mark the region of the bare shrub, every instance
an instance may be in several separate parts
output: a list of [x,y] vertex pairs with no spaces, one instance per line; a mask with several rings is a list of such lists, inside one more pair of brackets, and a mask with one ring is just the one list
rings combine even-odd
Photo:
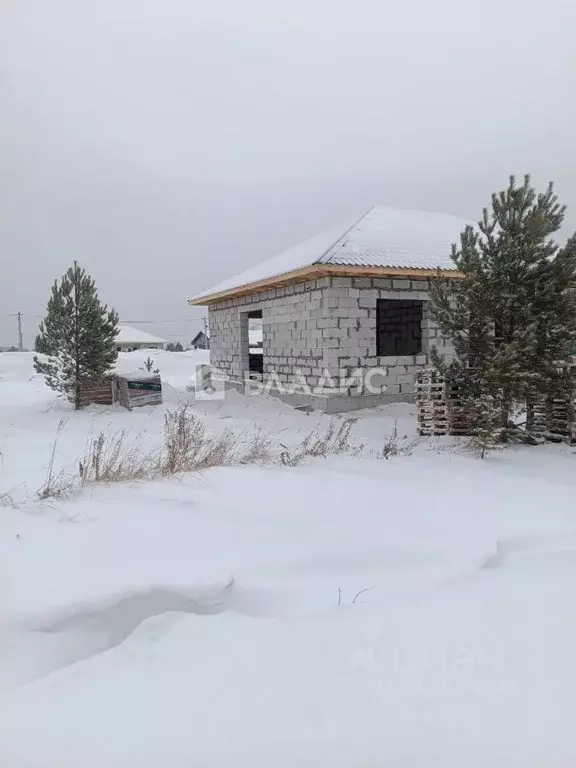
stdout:
[[420,442],[419,437],[409,440],[407,435],[399,437],[396,423],[395,422],[392,432],[385,440],[381,453],[381,457],[387,460],[402,455],[412,455],[415,449]]
[[195,415],[189,412],[189,404],[185,403],[175,411],[165,414],[163,445],[163,451],[161,459],[161,474],[170,475],[192,470],[190,469],[195,468],[206,440],[206,424]]
[[252,434],[240,445],[239,454],[239,464],[257,464],[261,465],[278,463],[280,455],[278,449],[279,445],[275,443],[270,434],[257,425]]
[[80,480],[83,485],[153,479],[157,469],[152,453],[145,453],[141,451],[139,441],[134,439],[131,443],[123,429],[113,433],[102,432],[94,439],[90,440],[87,444],[83,460],[79,465]]
[[[143,452],[138,438],[132,440],[124,430],[114,432],[102,431],[94,438],[88,439],[83,457],[79,462],[77,475],[65,470],[55,473],[54,466],[58,437],[64,425],[64,419],[59,424],[44,485],[37,493],[41,499],[66,497],[84,486],[109,483],[149,480],[221,466],[277,464],[296,466],[308,458],[358,451],[350,439],[350,432],[357,419],[336,417],[331,420],[325,432],[321,432],[319,425],[305,436],[302,441],[291,448],[276,442],[269,432],[257,426],[250,434],[238,432],[229,428],[212,435],[204,421],[191,411],[191,403],[186,403],[165,415],[162,445]],[[9,503],[9,496],[5,494],[6,499],[0,495],[0,503]]]
[[350,439],[351,428],[358,422],[356,418],[350,418],[333,417],[330,422],[325,432],[321,435],[319,424],[303,439],[301,443],[292,448],[282,444],[283,450],[280,454],[281,463],[287,466],[296,466],[307,458],[325,457],[329,455],[346,453],[356,451]]
[[189,471],[201,470],[219,466],[230,466],[239,463],[238,454],[238,449],[239,435],[232,430],[227,428],[217,435],[208,435],[196,457],[196,462],[191,466]]
[[168,475],[191,471],[195,471],[217,466],[229,466],[238,462],[238,445],[240,441],[239,435],[229,428],[216,435],[210,434],[204,421],[190,411],[188,402],[176,410],[165,415],[164,437],[160,471],[162,475]]
[[77,478],[64,468],[57,473],[51,475],[49,479],[38,489],[37,494],[38,498],[42,500],[51,499],[65,499],[75,494],[78,490],[78,485]]

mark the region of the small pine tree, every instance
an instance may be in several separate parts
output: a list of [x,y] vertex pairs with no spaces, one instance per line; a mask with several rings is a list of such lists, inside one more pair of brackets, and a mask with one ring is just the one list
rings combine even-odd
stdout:
[[176,351],[175,349],[175,345],[173,342],[169,342],[166,346],[166,351],[172,352]]
[[45,318],[40,325],[40,333],[36,341],[36,350],[48,355],[48,360],[43,361],[34,357],[34,367],[37,372],[45,375],[47,385],[54,390],[68,396],[77,410],[80,406],[80,387],[82,378],[100,380],[113,366],[117,358],[115,339],[118,332],[118,314],[100,303],[94,281],[75,261],[59,281],[54,282]]
[[183,346],[180,341],[175,343],[173,351],[178,352],[182,352],[184,351]]
[[500,413],[492,397],[488,395],[475,398],[467,404],[467,410],[471,418],[471,436],[469,446],[474,453],[483,459],[487,452],[500,448],[502,441],[502,430]]
[[500,426],[507,429],[513,404],[532,395],[550,393],[561,386],[557,363],[569,356],[576,340],[576,235],[562,249],[550,238],[561,226],[565,213],[550,184],[546,192],[537,195],[526,175],[523,186],[517,187],[513,176],[507,189],[492,196],[491,209],[485,208],[477,229],[469,225],[461,235],[459,246],[453,245],[452,258],[463,279],[446,280],[439,277],[432,281],[431,294],[434,315],[442,332],[453,340],[457,360],[449,365],[433,350],[433,362],[447,375],[466,379],[469,398],[489,397],[500,403]]
[[144,370],[147,372],[159,373],[159,369],[158,368],[154,369],[154,360],[152,359],[148,356],[146,360],[145,362],[144,360],[143,366],[140,366],[140,370]]

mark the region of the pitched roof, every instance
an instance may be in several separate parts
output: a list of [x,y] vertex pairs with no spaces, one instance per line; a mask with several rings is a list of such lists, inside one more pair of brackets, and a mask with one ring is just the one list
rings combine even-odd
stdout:
[[146,343],[161,344],[165,344],[164,340],[144,331],[125,325],[119,325],[118,328],[119,332],[115,339],[116,343],[125,344],[142,344]]
[[375,206],[360,218],[343,226],[318,235],[211,288],[191,298],[190,303],[201,303],[202,299],[253,285],[272,278],[278,278],[298,270],[316,265],[357,267],[360,272],[363,267],[373,267],[433,271],[440,269],[447,271],[456,271],[450,256],[451,244],[457,241],[465,226],[473,223],[447,214],[388,208]]

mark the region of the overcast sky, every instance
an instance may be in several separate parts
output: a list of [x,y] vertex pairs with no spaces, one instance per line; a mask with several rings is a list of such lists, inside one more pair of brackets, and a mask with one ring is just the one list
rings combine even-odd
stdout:
[[[16,342],[14,311],[42,315],[52,281],[76,258],[96,279],[102,299],[117,308],[122,320],[183,320],[203,315],[185,304],[186,297],[375,204],[443,211],[476,220],[491,192],[506,185],[508,174],[530,172],[539,187],[553,179],[568,210],[566,231],[576,229],[576,3],[572,0],[241,0],[2,0],[0,19],[0,101],[2,141],[0,145],[0,343]],[[139,327],[186,343],[197,329],[195,322],[160,323]],[[31,345],[37,320],[25,318],[25,340]]]

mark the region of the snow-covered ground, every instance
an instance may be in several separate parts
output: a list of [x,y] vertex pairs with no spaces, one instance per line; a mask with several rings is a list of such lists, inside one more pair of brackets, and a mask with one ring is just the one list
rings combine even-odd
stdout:
[[[192,398],[185,388],[206,354],[153,352],[162,374],[166,404],[129,412],[117,406],[73,413],[32,374],[31,354],[0,354],[0,494],[7,494],[0,510],[0,766],[10,768],[143,768],[203,766],[334,766],[415,768],[560,767],[575,765],[576,648],[576,530],[574,450],[565,446],[519,447],[478,461],[450,440],[423,441],[414,451],[385,461],[377,455],[396,424],[400,436],[415,437],[414,409],[403,405],[359,414],[353,437],[364,447],[359,455],[319,458],[297,467],[228,467],[160,482],[95,487],[72,499],[39,501],[34,495],[43,482],[61,418],[54,460],[57,468],[75,467],[89,437],[104,429],[123,429],[156,445],[166,410]],[[212,429],[265,427],[285,443],[303,438],[315,424],[328,425],[329,418],[296,411],[272,399],[230,394],[222,401],[192,401],[191,408],[205,418]],[[118,366],[127,373],[141,365],[148,353],[122,354]]]

